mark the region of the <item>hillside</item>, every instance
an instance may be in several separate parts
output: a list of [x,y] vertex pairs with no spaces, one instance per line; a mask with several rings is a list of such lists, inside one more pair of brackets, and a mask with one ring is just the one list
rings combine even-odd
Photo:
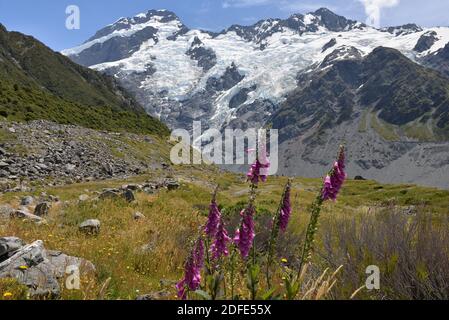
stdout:
[[167,128],[157,120],[147,115],[139,104],[116,83],[114,79],[76,64],[62,55],[53,51],[32,37],[15,32],[9,32],[0,24],[0,115],[8,120],[21,121],[44,119],[66,124],[77,124],[96,129],[162,134],[168,134]]
[[294,14],[286,19],[267,19],[248,26],[235,25],[216,33],[188,28],[173,12],[162,10],[151,10],[132,17],[122,19],[104,28],[80,46],[62,51],[70,58],[93,69],[116,77],[121,84],[134,94],[150,114],[157,116],[170,127],[190,129],[193,121],[202,121],[203,128],[254,128],[272,125],[280,131],[280,174],[318,177],[325,168],[321,156],[335,150],[341,142],[353,145],[349,160],[352,171],[356,174],[383,182],[415,183],[448,188],[449,181],[444,173],[449,169],[449,151],[447,55],[449,27],[424,28],[414,24],[378,29],[348,19],[323,8],[306,14]]

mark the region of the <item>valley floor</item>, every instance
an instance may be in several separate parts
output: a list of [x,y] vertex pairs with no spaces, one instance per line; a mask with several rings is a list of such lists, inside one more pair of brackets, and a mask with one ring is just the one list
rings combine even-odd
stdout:
[[[53,202],[44,223],[38,224],[20,219],[3,219],[0,225],[0,236],[16,236],[28,243],[41,239],[47,249],[56,250],[91,261],[96,267],[96,274],[82,279],[80,290],[68,290],[61,284],[61,299],[133,299],[144,294],[163,299],[176,299],[174,285],[182,276],[189,240],[197,234],[199,226],[205,223],[211,195],[216,184],[220,186],[218,202],[226,213],[230,235],[239,217],[236,208],[247,200],[248,186],[244,176],[222,172],[214,167],[173,167],[169,171],[157,168],[150,173],[129,178],[87,182],[55,187],[37,186],[25,192],[7,192],[0,196],[0,204],[18,208],[23,197],[31,195],[35,200],[52,195]],[[319,231],[318,248],[313,263],[312,274],[321,274],[326,267],[336,269],[341,263],[343,271],[329,298],[348,299],[354,291],[364,284],[366,265],[378,265],[382,271],[382,287],[380,291],[363,290],[357,297],[363,299],[395,299],[448,298],[449,271],[448,257],[449,239],[449,191],[419,187],[412,185],[382,185],[372,181],[350,181],[346,183],[338,202],[325,204]],[[296,253],[302,241],[308,218],[309,207],[321,187],[321,179],[295,178],[293,184],[293,215],[288,232],[280,238],[277,259],[285,258],[294,266]],[[276,209],[287,177],[272,177],[258,189],[257,212],[258,225],[265,224]],[[173,179],[179,182],[179,188],[135,191],[135,201],[128,202],[120,198],[102,200],[99,196],[105,188],[121,188],[131,184],[131,190],[146,183],[155,184],[165,179]],[[79,231],[78,225],[86,219],[99,219],[102,226],[97,236],[87,235]],[[20,298],[17,288],[0,279],[0,299],[11,290],[12,298]],[[263,243],[265,235],[261,233],[256,236],[256,243]],[[136,221],[135,212],[140,212],[144,217]],[[31,212],[34,208],[34,203],[27,206]],[[409,274],[409,278],[404,278],[405,271]]]

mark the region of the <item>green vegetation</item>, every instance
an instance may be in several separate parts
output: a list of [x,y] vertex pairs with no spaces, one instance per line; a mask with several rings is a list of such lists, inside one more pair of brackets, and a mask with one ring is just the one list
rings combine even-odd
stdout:
[[394,126],[378,118],[376,114],[372,112],[370,122],[372,128],[384,139],[388,141],[398,141],[400,138],[398,134],[396,133],[395,128]]
[[75,124],[95,129],[114,131],[127,131],[137,133],[147,133],[161,135],[168,135],[168,128],[159,121],[146,114],[142,107],[136,103],[137,102],[118,86],[114,79],[78,65],[58,53],[54,52],[33,38],[16,32],[8,32],[0,27],[0,116],[13,121],[28,121],[42,119],[49,120],[64,124]]
[[[43,191],[57,196],[63,201],[70,201],[65,205],[54,205],[47,219],[48,223],[40,226],[20,220],[12,220],[0,226],[0,234],[17,236],[29,242],[41,239],[49,249],[61,250],[68,254],[89,259],[96,265],[98,272],[96,279],[83,279],[81,291],[62,291],[62,299],[97,299],[104,284],[110,278],[104,295],[105,299],[133,299],[140,294],[163,290],[169,293],[168,299],[174,299],[176,294],[173,282],[180,279],[183,272],[183,264],[188,253],[188,242],[196,237],[199,226],[206,221],[208,206],[215,182],[221,186],[217,201],[222,205],[231,236],[239,218],[238,211],[248,198],[248,185],[242,175],[220,172],[210,167],[202,168],[186,166],[174,168],[173,175],[180,179],[182,187],[175,191],[162,191],[153,195],[138,193],[136,202],[131,204],[118,200],[78,202],[78,196],[86,193],[92,197],[104,188],[120,186],[125,183],[140,183],[165,177],[167,172],[159,171],[125,180],[111,180],[70,185],[61,187],[44,187],[36,189],[33,195],[37,196]],[[367,223],[380,233],[393,229],[398,233],[409,224],[394,225],[385,217],[398,215],[413,223],[415,217],[404,214],[410,206],[415,206],[419,211],[429,213],[437,224],[424,234],[439,234],[439,222],[447,218],[449,203],[449,192],[441,190],[410,185],[385,185],[372,181],[359,181],[349,180],[344,186],[337,203],[327,203],[323,206],[319,231],[317,235],[317,253],[314,257],[311,278],[312,282],[329,266],[332,272],[342,263],[343,267],[332,292],[327,298],[348,299],[353,292],[365,283],[366,276],[363,269],[370,264],[377,264],[383,269],[395,265],[399,273],[402,265],[400,260],[393,264],[392,255],[397,254],[400,259],[402,247],[388,246],[388,256],[382,257],[383,247],[377,248],[379,256],[368,256],[369,250],[363,259],[354,253],[351,260],[345,260],[346,254],[340,252],[338,240],[354,249],[365,247],[366,241],[350,242],[352,236],[360,237],[358,231],[351,231],[350,227],[367,228]],[[284,258],[293,266],[296,262],[293,258],[301,244],[309,216],[309,208],[321,187],[321,179],[294,178],[292,185],[292,201],[293,213],[288,232],[280,236],[277,262]],[[256,222],[264,227],[277,207],[287,178],[271,178],[258,189]],[[77,224],[86,218],[98,218],[103,225],[99,237],[88,237],[78,232]],[[0,196],[0,202],[18,206],[18,201],[25,193],[9,193]],[[389,282],[383,282],[383,294],[393,297],[398,288]],[[375,298],[379,292],[362,290],[357,297],[367,299]],[[133,221],[132,214],[137,211],[142,212],[147,218],[141,221]],[[431,266],[424,260],[414,266],[422,270],[430,270]],[[383,244],[383,236],[374,237],[367,242],[377,245]],[[261,232],[256,238],[256,243],[262,244],[267,235]],[[148,251],[141,251],[142,246],[150,244]],[[390,271],[386,281],[397,273]],[[0,285],[0,295],[6,293]],[[335,255],[327,252],[331,247]],[[378,227],[374,218],[380,221]]]
[[435,141],[436,139],[435,135],[433,133],[429,127],[430,126],[426,123],[422,123],[412,122],[403,127],[404,132],[406,136],[410,138],[415,139],[421,142],[431,141]]

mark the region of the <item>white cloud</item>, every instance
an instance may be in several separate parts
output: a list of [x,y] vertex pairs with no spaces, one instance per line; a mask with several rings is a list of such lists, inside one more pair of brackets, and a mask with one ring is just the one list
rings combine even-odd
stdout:
[[362,2],[365,7],[365,11],[367,15],[367,19],[366,23],[375,27],[378,28],[380,27],[381,14],[381,10],[384,8],[393,7],[398,5],[400,1],[401,0],[360,0],[358,1]]

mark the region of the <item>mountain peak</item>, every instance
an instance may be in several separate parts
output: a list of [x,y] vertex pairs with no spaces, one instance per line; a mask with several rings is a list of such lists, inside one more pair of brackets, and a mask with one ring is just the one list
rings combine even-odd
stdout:
[[320,17],[322,24],[329,30],[337,32],[344,31],[344,30],[357,24],[357,22],[346,18],[335,13],[328,9],[323,7],[310,14]]
[[325,14],[337,15],[334,12],[325,7],[322,7],[318,9],[312,14],[319,15],[327,15]]

